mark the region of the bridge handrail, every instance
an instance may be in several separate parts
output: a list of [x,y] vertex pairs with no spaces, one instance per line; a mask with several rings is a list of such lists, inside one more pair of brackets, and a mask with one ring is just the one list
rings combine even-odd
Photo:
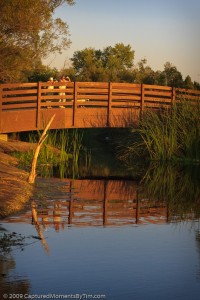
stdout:
[[[20,83],[0,84],[0,133],[7,132],[12,132],[13,129],[18,130],[29,130],[24,126],[19,126],[19,121],[21,117],[32,118],[31,125],[27,127],[35,130],[42,127],[41,121],[44,115],[50,115],[44,110],[51,108],[59,115],[65,115],[65,119],[61,120],[66,124],[63,126],[69,126],[66,122],[66,117],[71,119],[71,127],[77,126],[76,122],[82,117],[82,126],[85,121],[85,116],[94,114],[95,109],[98,122],[110,127],[113,122],[113,115],[120,120],[127,114],[127,109],[131,112],[135,111],[138,115],[147,108],[155,109],[164,108],[170,108],[173,103],[178,103],[183,99],[196,104],[200,98],[200,91],[176,88],[165,86],[143,84],[129,83],[105,82],[67,82],[65,86],[60,82],[51,83],[47,82],[40,82],[36,83]],[[61,111],[54,109],[67,108],[66,112],[61,114]],[[13,121],[12,126],[8,126],[8,123]],[[104,117],[104,121],[99,119]],[[14,123],[17,124],[16,129]]]
[[[81,99],[84,104],[85,108],[93,106],[103,106],[112,108],[119,107],[131,106],[140,108],[142,110],[146,107],[153,107],[168,106],[175,101],[180,101],[181,97],[187,100],[194,101],[198,100],[200,97],[200,91],[196,90],[190,90],[177,88],[173,88],[166,86],[153,85],[129,83],[95,82],[71,82],[66,84],[66,88],[61,90],[59,86],[63,86],[63,83],[55,82],[52,89],[48,88],[53,84],[46,82],[40,82],[36,83],[22,83],[0,84],[0,111],[16,109],[25,109],[34,108],[39,110],[48,106],[57,107],[57,102],[62,101],[63,99],[67,101],[67,105],[76,108],[82,105]],[[76,101],[75,105],[72,103]]]

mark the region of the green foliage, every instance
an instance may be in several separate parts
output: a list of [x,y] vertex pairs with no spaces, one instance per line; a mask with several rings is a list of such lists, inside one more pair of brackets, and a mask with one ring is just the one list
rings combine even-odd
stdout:
[[161,73],[164,75],[165,81],[165,85],[173,87],[181,87],[183,82],[182,76],[180,72],[178,71],[176,67],[171,64],[170,62],[166,62],[164,66],[164,71]]
[[42,58],[46,57],[50,53],[56,52],[60,53],[70,45],[68,25],[59,18],[55,19],[53,17],[56,8],[65,2],[71,5],[75,1],[67,0],[69,1],[53,0],[48,1],[46,0],[14,0],[10,1],[1,1],[0,10],[0,82],[25,81],[26,79],[25,73],[35,68]]
[[110,46],[105,48],[104,50],[96,50],[93,48],[87,48],[81,51],[76,51],[73,56],[72,61],[77,75],[77,79],[81,81],[119,81],[120,79],[119,73],[123,72],[127,70],[132,67],[133,63],[134,55],[134,51],[132,50],[130,45],[125,46],[123,43],[119,43],[112,47]]
[[165,63],[163,71],[153,71],[150,66],[147,65],[147,60],[143,59],[136,65],[133,64],[135,51],[132,50],[130,45],[125,46],[123,43],[119,43],[114,46],[115,47],[109,46],[101,50],[97,50],[94,48],[86,48],[80,51],[75,52],[72,58],[73,67],[70,70],[73,80],[82,81],[98,81],[127,82],[161,85],[174,87],[194,89],[200,89],[200,85],[196,82],[192,83],[190,76],[186,76],[184,81],[180,71],[178,71],[176,67],[169,62]]
[[199,117],[200,113],[200,101],[192,104],[192,103],[183,99],[169,110],[164,109],[159,111],[147,110],[143,113],[142,119],[139,128],[133,130],[131,138],[130,135],[128,141],[126,144],[121,153],[121,158],[128,161],[134,157],[145,157],[151,160],[170,161],[192,161],[198,163],[200,162],[200,121]]
[[135,67],[134,70],[135,82],[137,83],[154,84],[155,84],[155,75],[153,70],[147,65],[147,61],[146,59],[142,59],[138,64],[138,67]]
[[185,89],[194,89],[195,87],[192,81],[190,76],[189,75],[187,76],[186,77],[184,81],[183,85]]
[[59,73],[57,69],[55,68],[52,69],[48,67],[43,66],[39,66],[37,69],[33,70],[30,71],[26,73],[27,78],[29,82],[39,82],[39,81],[43,82],[47,82],[48,81],[50,77],[54,77],[52,78],[57,79],[59,75],[58,75]]

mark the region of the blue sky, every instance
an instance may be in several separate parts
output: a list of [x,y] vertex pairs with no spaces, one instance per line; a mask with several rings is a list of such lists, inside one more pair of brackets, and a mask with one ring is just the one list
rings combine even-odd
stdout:
[[51,65],[59,69],[69,65],[69,60],[75,51],[90,47],[97,49],[102,49],[107,46],[113,46],[117,43],[121,42],[126,45],[130,44],[135,53],[135,58],[134,63],[137,64],[141,59],[146,58],[149,66],[154,70],[163,70],[164,63],[169,61],[176,66],[183,76],[190,75],[192,79],[200,82],[200,0],[166,0],[84,0],[76,0],[76,4],[72,7],[65,5],[56,10],[55,17],[60,17],[68,23],[72,42],[70,48],[61,55],[57,55],[52,61],[52,57],[48,62],[53,61]]

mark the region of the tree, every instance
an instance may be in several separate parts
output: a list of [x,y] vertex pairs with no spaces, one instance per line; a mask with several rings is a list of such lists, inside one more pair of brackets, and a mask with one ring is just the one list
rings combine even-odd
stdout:
[[123,43],[118,43],[113,47],[109,46],[101,50],[96,50],[93,48],[85,48],[84,50],[75,52],[72,59],[73,65],[76,71],[77,77],[79,80],[90,81],[120,81],[120,74],[125,74],[125,72],[131,68],[133,64],[134,55],[134,51],[132,50],[130,45],[125,46]]
[[190,76],[189,75],[187,76],[186,77],[184,81],[183,86],[185,89],[194,89],[194,85],[192,81]]
[[52,78],[57,79],[59,77],[59,73],[57,69],[55,68],[51,68],[47,66],[45,66],[41,64],[42,65],[38,65],[38,67],[36,69],[29,71],[25,73],[28,80],[28,82],[40,82],[38,81],[44,82],[48,81],[50,77],[54,77]]
[[147,64],[147,60],[146,59],[142,59],[138,64],[138,68],[136,68],[134,69],[135,77],[135,81],[136,83],[153,84],[155,83],[155,75],[154,71],[150,68],[151,67],[145,64]]
[[161,77],[164,82],[160,83],[167,86],[176,87],[182,87],[183,85],[183,81],[181,72],[178,71],[176,67],[169,62],[166,62],[164,66],[164,70],[161,74]]
[[194,89],[199,90],[200,90],[200,83],[195,81],[194,82]]
[[25,71],[33,69],[40,63],[42,58],[53,52],[60,52],[70,46],[68,25],[59,18],[53,20],[53,15],[56,8],[65,2],[70,5],[74,4],[73,0],[10,0],[2,1],[0,8],[0,81],[7,82],[25,80]]
[[73,67],[75,68],[77,78],[81,81],[100,81],[100,75],[104,72],[102,64],[102,53],[100,50],[96,50],[93,48],[85,48],[84,50],[75,52],[72,59],[71,59],[73,63]]
[[130,45],[125,46],[123,43],[119,43],[112,47],[110,46],[105,48],[102,54],[103,67],[105,68],[108,75],[110,81],[119,81],[120,79],[120,73],[130,69],[133,65],[134,53],[133,49],[132,51]]

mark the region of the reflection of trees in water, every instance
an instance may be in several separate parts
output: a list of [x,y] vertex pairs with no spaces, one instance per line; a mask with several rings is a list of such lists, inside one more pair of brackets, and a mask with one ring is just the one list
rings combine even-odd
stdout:
[[[200,184],[199,186],[200,178],[200,166],[179,166],[179,167],[167,164],[163,165],[158,165],[154,163],[151,165],[141,183],[140,188],[140,194],[148,198],[150,203],[156,199],[159,201],[161,200],[165,202],[168,209],[169,215],[169,220],[173,221],[186,220],[195,220],[190,224],[195,232],[197,250],[199,255],[199,263],[200,261],[200,227],[199,229],[200,221]],[[198,277],[200,280],[200,263],[198,269]],[[195,228],[198,226],[198,229]]]
[[179,167],[168,164],[156,165],[158,164],[152,164],[148,170],[145,176],[141,182],[140,190],[143,197],[147,197],[151,202],[151,199],[155,199],[165,201],[171,215],[175,218],[182,219],[200,218],[200,188],[199,184],[200,180],[200,166],[193,166]]

